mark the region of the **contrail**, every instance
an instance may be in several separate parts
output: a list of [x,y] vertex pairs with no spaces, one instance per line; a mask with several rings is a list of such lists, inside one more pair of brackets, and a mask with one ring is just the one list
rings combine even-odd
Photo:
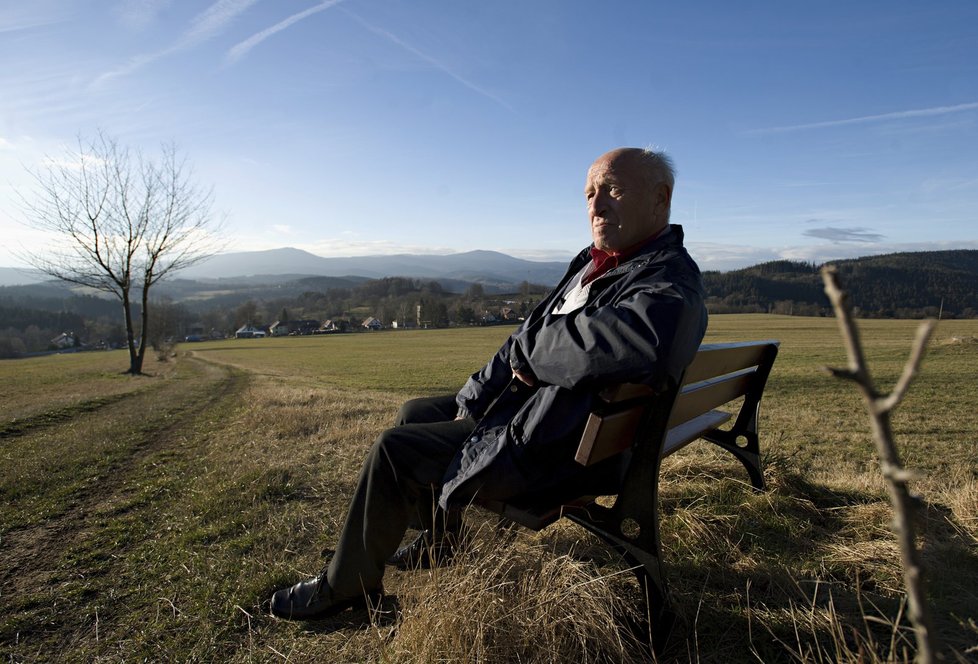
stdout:
[[109,79],[129,74],[152,62],[174,53],[194,46],[209,39],[219,33],[234,18],[259,1],[257,0],[219,0],[194,18],[190,27],[169,47],[156,52],[137,55],[130,59],[128,63],[116,69],[102,74],[95,79],[92,86],[97,86]]
[[393,42],[446,74],[466,87],[512,111],[516,111],[511,105],[492,93],[482,88],[461,76],[439,61],[405,42],[390,32],[369,23],[356,14],[347,9],[341,9],[347,14],[357,21],[366,29]]
[[318,5],[292,15],[278,23],[257,33],[233,46],[227,53],[225,60],[226,64],[233,64],[243,57],[246,53],[269,37],[299,21],[342,2],[344,0],[326,0]]
[[836,120],[796,125],[756,129],[746,131],[745,134],[762,134],[781,133],[811,129],[815,129],[874,122],[886,120],[936,116],[965,111],[978,109],[978,102],[955,105],[901,111]]

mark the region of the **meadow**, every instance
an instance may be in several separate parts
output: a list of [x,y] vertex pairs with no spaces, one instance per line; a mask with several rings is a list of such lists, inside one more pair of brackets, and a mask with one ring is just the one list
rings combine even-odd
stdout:
[[[642,661],[758,662],[912,661],[914,644],[904,613],[901,573],[888,504],[862,403],[853,385],[824,374],[820,367],[846,364],[835,320],[767,315],[712,316],[706,342],[778,338],[782,346],[762,403],[760,429],[767,491],[753,492],[742,466],[701,442],[665,460],[661,490],[663,554],[679,619],[666,649],[654,657],[632,627],[644,609],[634,578],[603,545],[572,524],[560,522],[538,534],[507,527],[475,508],[467,515],[476,533],[458,564],[432,571],[389,572],[380,608],[306,625],[269,618],[267,601],[273,590],[318,572],[339,530],[364,452],[407,397],[452,392],[500,346],[512,327],[406,331],[180,344],[175,356],[146,363],[147,376],[124,377],[125,353],[105,352],[0,361],[0,656],[12,662],[55,661],[601,662]],[[892,422],[905,464],[921,473],[912,486],[920,498],[920,539],[937,627],[949,661],[978,661],[978,321],[940,321],[918,376]],[[895,382],[911,347],[916,321],[863,320],[859,322],[873,377],[883,391]]]

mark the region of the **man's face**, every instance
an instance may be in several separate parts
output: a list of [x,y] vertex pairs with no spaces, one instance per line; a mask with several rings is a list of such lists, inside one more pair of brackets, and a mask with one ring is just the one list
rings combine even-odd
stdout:
[[633,155],[614,151],[604,155],[594,162],[588,172],[585,190],[588,212],[594,245],[599,249],[610,252],[620,251],[638,243],[665,227],[664,212],[668,210],[670,192],[668,186],[663,183],[651,188],[645,178],[641,167]]

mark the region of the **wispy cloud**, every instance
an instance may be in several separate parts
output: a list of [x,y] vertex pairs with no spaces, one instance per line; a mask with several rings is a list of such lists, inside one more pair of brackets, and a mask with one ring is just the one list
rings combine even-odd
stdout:
[[392,42],[441,71],[459,83],[473,91],[495,102],[511,111],[515,110],[511,105],[496,95],[472,82],[457,73],[440,61],[404,41],[389,31],[369,23],[358,15],[345,8],[341,8],[344,12],[363,26],[367,30]]
[[6,3],[6,6],[0,7],[0,34],[32,29],[60,23],[69,20],[69,9],[63,6],[59,7],[44,3],[33,2],[29,3],[21,3]]
[[232,64],[238,61],[250,50],[271,36],[308,17],[338,4],[344,0],[326,0],[319,4],[301,12],[294,14],[274,25],[253,35],[247,39],[240,42],[227,51],[225,60],[226,64]]
[[973,110],[978,110],[978,102],[900,111],[835,120],[803,124],[774,127],[756,129],[745,131],[749,135],[756,135],[780,133],[808,130],[903,119],[939,116]]
[[310,243],[295,245],[299,248],[319,256],[338,257],[408,254],[445,254],[456,253],[456,249],[420,244],[403,244],[391,241],[352,240],[348,237],[321,239]]
[[787,181],[779,183],[774,183],[785,188],[807,188],[816,187],[833,186],[838,184],[830,181],[808,180],[799,180],[797,181]]
[[775,260],[780,257],[780,251],[775,248],[707,242],[689,242],[687,248],[702,270],[717,270],[722,271],[741,268],[760,263]]
[[233,19],[259,1],[257,0],[218,0],[206,10],[195,17],[190,26],[173,44],[159,51],[134,56],[123,66],[102,74],[93,82],[97,86],[111,79],[130,74],[146,65],[169,55],[191,48],[212,38],[221,32]]
[[884,239],[884,235],[874,232],[869,229],[852,227],[848,228],[828,227],[808,229],[802,233],[806,236],[826,240],[834,243],[849,242],[855,242],[864,243],[877,242]]
[[159,13],[170,4],[172,0],[124,0],[117,9],[118,20],[127,28],[133,30],[142,30],[148,27],[156,18]]
[[949,191],[962,191],[978,189],[978,178],[951,177],[939,178],[926,178],[921,185],[921,189],[924,193],[931,194]]
[[0,25],[0,34],[8,32],[13,32],[32,29],[32,28],[41,27],[58,23],[63,21],[57,20],[38,20],[31,22],[24,22],[13,24]]

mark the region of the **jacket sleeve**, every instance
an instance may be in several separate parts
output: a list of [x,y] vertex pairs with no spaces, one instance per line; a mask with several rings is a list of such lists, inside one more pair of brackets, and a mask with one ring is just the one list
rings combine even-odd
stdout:
[[571,263],[566,272],[556,287],[536,305],[521,328],[509,338],[486,365],[479,371],[471,375],[464,386],[456,395],[456,401],[459,407],[458,415],[463,417],[470,416],[480,420],[494,400],[504,391],[512,380],[511,355],[514,337],[528,326],[533,326],[543,318],[544,312],[552,308],[557,293],[562,292],[568,281],[583,265],[589,258],[588,249],[584,249]]
[[684,368],[693,358],[706,329],[706,315],[699,289],[687,287],[667,278],[665,269],[658,269],[634,281],[612,303],[602,306],[588,305],[567,315],[547,315],[533,325],[517,332],[512,339],[510,362],[511,368],[532,373],[539,382],[569,389],[585,388],[592,389],[623,382],[640,382],[654,384],[666,376],[678,380]]
[[504,391],[513,375],[510,366],[510,350],[512,337],[510,337],[484,367],[477,372],[472,374],[456,396],[456,401],[459,407],[458,415],[464,417],[470,416],[476,419],[481,419],[491,403]]

